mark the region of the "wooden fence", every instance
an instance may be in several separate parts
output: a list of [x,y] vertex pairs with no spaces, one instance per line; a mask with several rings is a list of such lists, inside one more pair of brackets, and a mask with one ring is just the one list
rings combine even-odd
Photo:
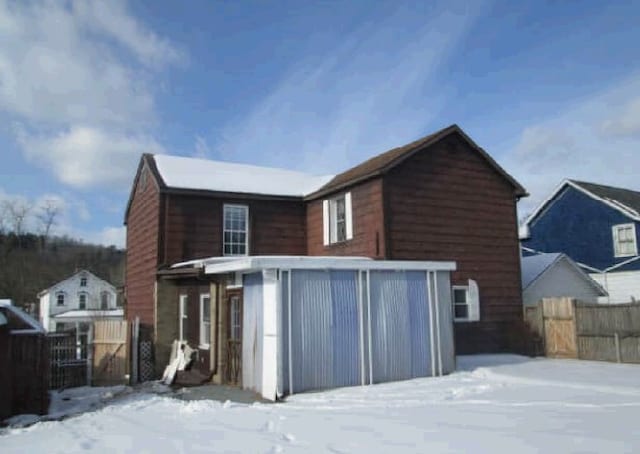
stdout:
[[525,307],[525,320],[533,331],[544,339],[544,348],[546,356],[633,363],[640,363],[640,303],[613,305],[591,304],[582,303],[570,298],[549,298],[541,301],[537,306]]
[[129,380],[129,322],[125,321],[95,321],[93,325],[94,336],[92,341],[93,347],[93,384],[97,386],[107,386],[119,384],[128,384]]
[[13,332],[10,336],[10,348],[9,363],[3,367],[10,367],[10,376],[11,390],[1,390],[11,397],[11,414],[29,413],[34,414],[47,414],[49,402],[48,387],[48,381],[49,371],[47,337],[42,333]]
[[59,389],[90,385],[90,374],[88,370],[88,358],[90,347],[87,341],[79,342],[75,331],[49,333],[47,336],[49,341],[49,352],[50,370],[49,389]]

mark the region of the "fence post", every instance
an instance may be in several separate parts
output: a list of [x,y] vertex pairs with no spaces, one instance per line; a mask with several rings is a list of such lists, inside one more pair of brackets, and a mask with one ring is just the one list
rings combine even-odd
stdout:
[[136,384],[139,380],[138,343],[139,343],[139,318],[140,317],[136,316],[133,322],[133,327],[131,335],[131,384]]
[[621,363],[621,354],[620,343],[619,334],[616,332],[614,335],[615,346],[616,350],[616,358],[618,363]]
[[92,380],[93,358],[94,354],[93,350],[94,340],[94,323],[89,324],[89,329],[87,337],[87,385],[92,387]]

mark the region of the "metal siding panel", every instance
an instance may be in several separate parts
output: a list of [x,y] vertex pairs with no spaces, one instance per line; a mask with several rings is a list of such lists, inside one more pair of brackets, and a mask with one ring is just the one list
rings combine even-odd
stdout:
[[442,367],[443,374],[447,374],[455,371],[455,344],[454,339],[453,316],[451,297],[451,291],[450,276],[448,272],[442,272],[440,271],[435,273],[438,285],[438,298],[439,310],[440,332],[440,338],[439,345],[441,349]]
[[294,392],[332,387],[333,373],[333,340],[331,334],[331,327],[333,320],[333,313],[331,303],[331,289],[329,272],[321,270],[292,270],[292,326],[293,386]]
[[421,271],[410,271],[406,273],[407,287],[407,296],[409,307],[410,333],[411,335],[411,377],[424,377],[430,375],[431,355],[431,347],[429,333],[430,328],[429,323],[429,310],[426,287],[426,273]]
[[331,293],[333,320],[332,328],[333,350],[333,380],[331,386],[352,386],[360,383],[360,339],[358,302],[357,271],[330,271]]
[[242,345],[242,384],[243,388],[261,392],[262,362],[262,341],[263,337],[262,314],[262,308],[263,304],[262,273],[253,273],[244,276],[243,295],[243,322]]
[[410,326],[407,296],[407,284],[404,272],[388,271],[371,271],[371,302],[373,381],[375,383],[411,378],[411,349]]

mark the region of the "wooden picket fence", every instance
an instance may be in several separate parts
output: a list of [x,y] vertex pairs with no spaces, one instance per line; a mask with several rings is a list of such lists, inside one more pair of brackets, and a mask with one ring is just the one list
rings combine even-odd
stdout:
[[92,383],[96,386],[108,386],[120,384],[128,384],[129,380],[129,322],[125,321],[115,321],[95,321],[93,330],[94,336],[92,340],[93,348],[93,364]]
[[524,317],[531,330],[543,338],[545,355],[551,357],[609,361],[629,363],[640,363],[640,303],[635,303],[612,305],[591,304],[583,303],[571,298],[545,298],[535,306],[525,307]]

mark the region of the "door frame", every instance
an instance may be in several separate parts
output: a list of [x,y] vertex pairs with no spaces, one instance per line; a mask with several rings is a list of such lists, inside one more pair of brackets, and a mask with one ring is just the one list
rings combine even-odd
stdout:
[[[242,387],[242,344],[244,307],[243,300],[243,293],[242,289],[228,289],[225,296],[226,315],[225,319],[226,335],[224,341],[226,352],[226,364],[224,380],[226,384]],[[240,328],[239,339],[231,338],[232,330],[232,302],[235,298],[239,301],[239,320]]]

